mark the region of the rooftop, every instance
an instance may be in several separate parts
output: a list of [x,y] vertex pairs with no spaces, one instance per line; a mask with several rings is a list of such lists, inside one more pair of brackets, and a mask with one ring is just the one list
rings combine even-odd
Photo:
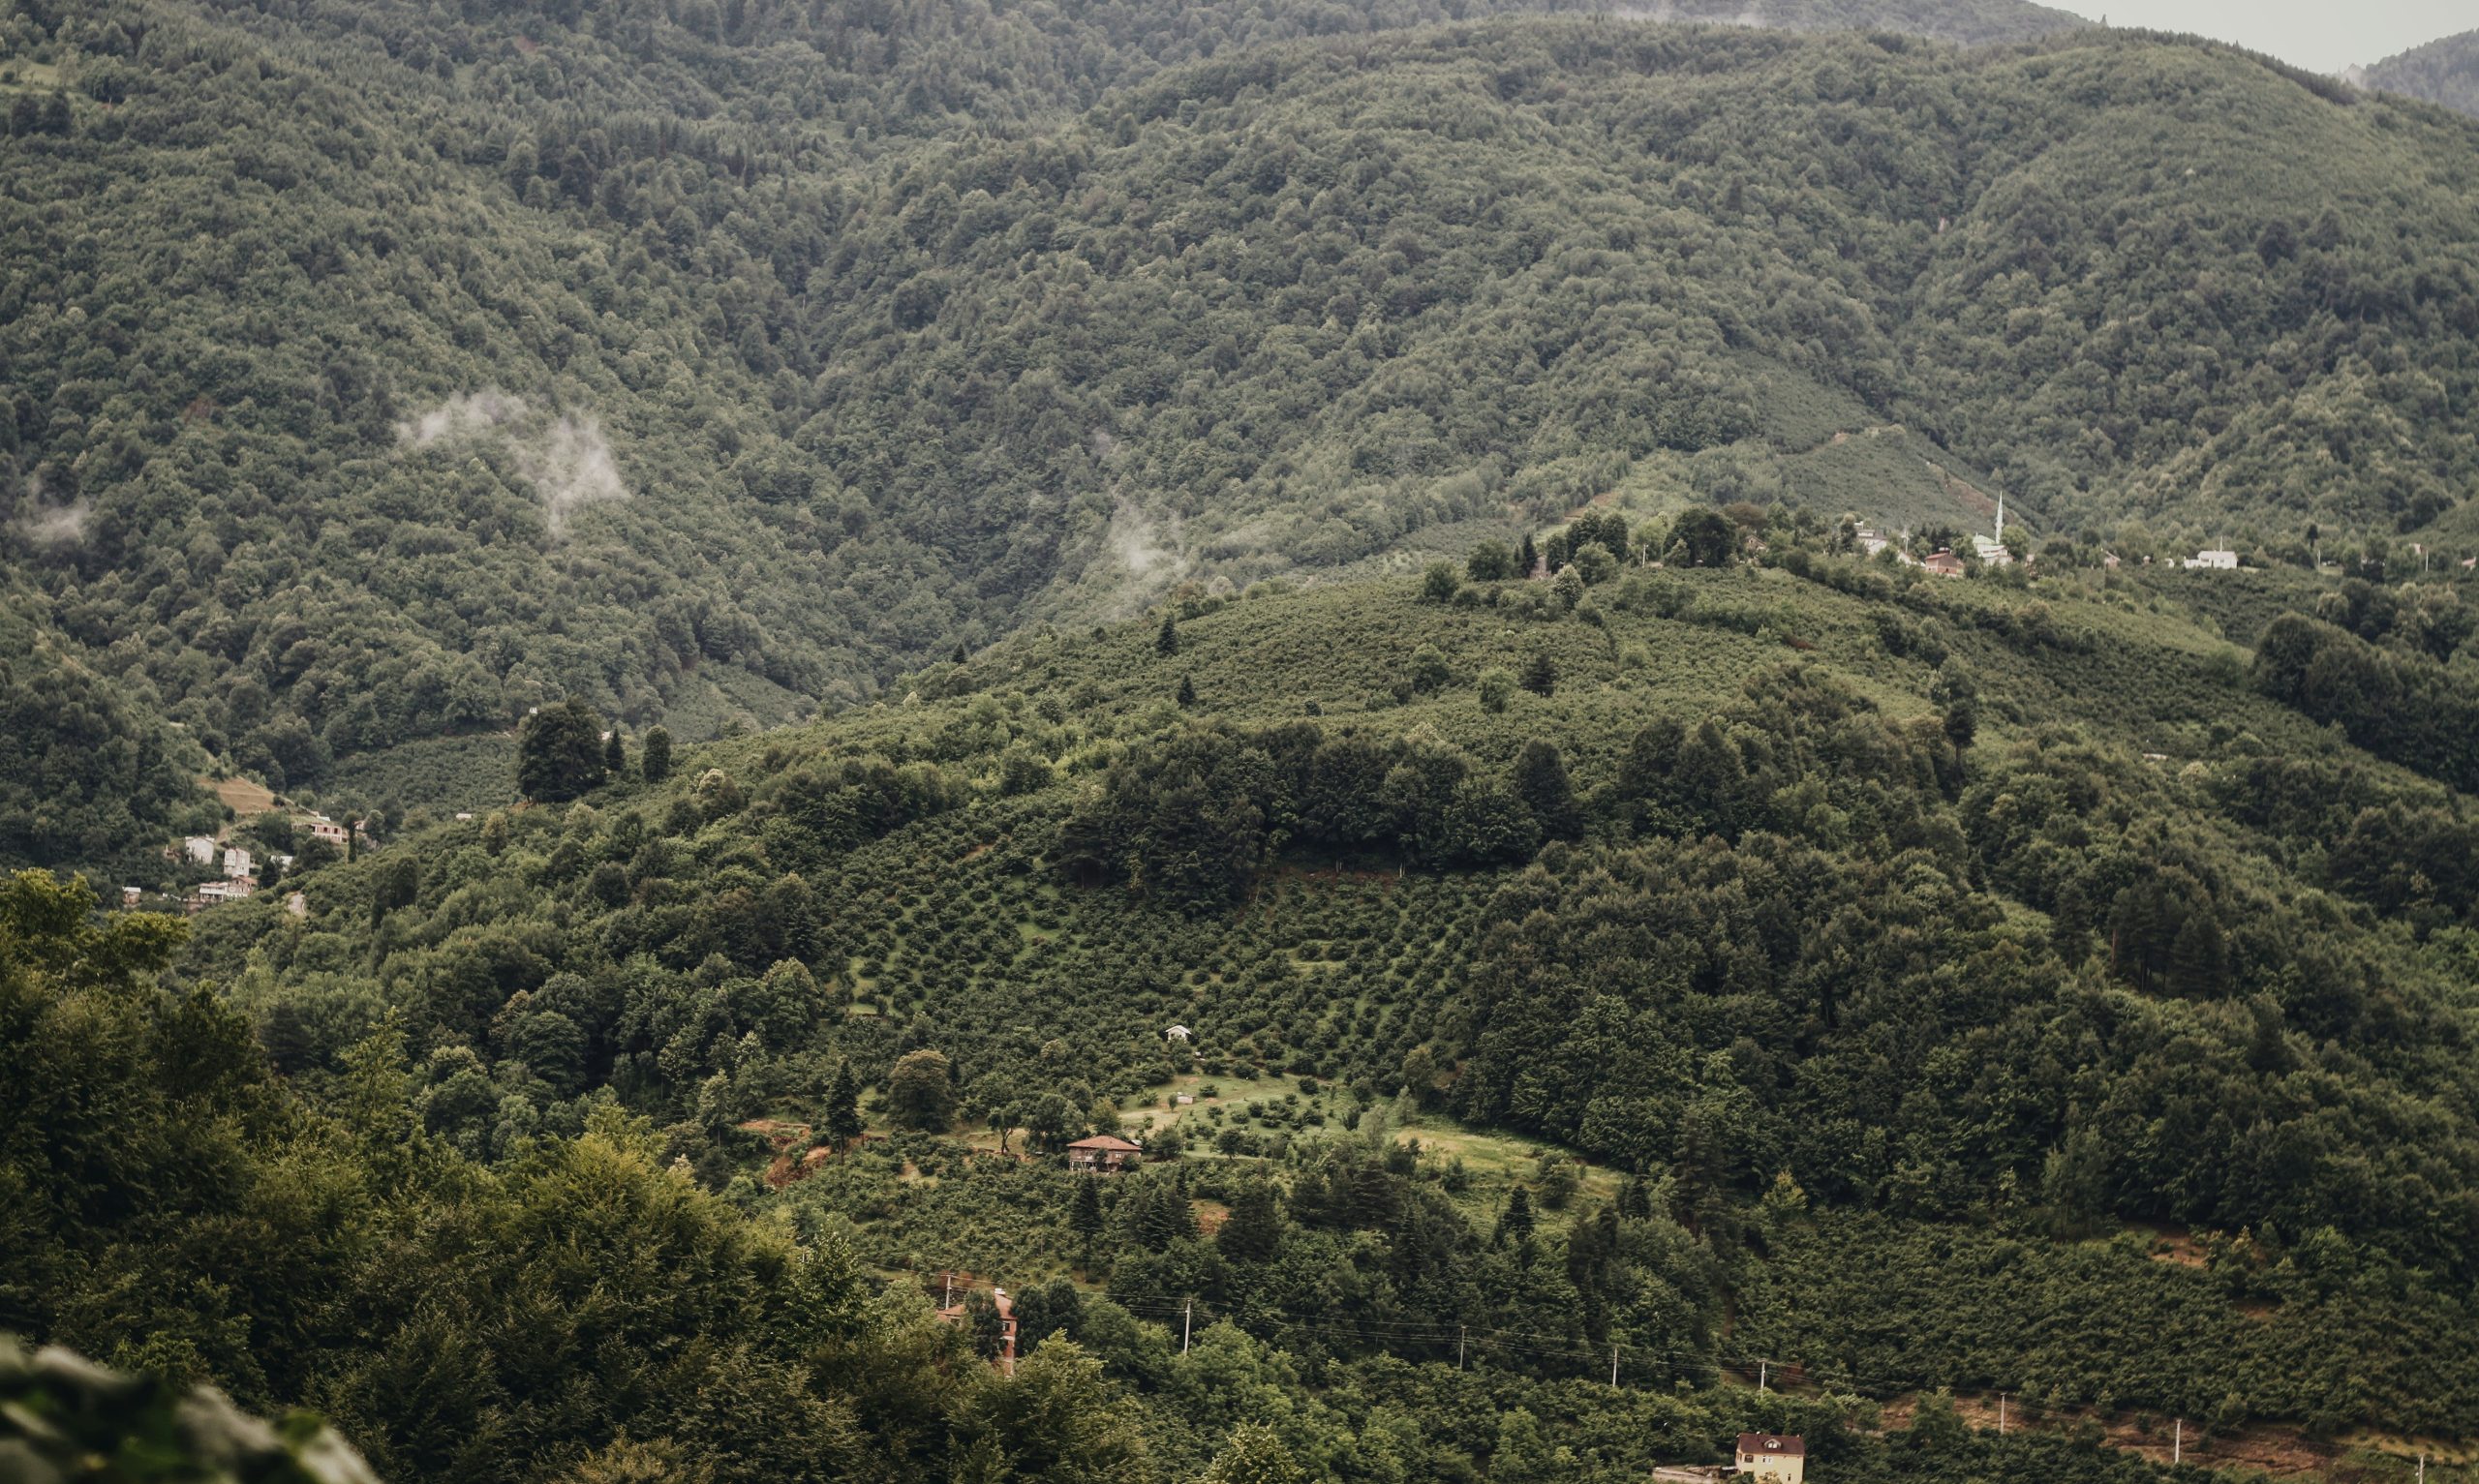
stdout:
[[1738,1437],[1737,1451],[1741,1454],[1767,1454],[1777,1456],[1804,1456],[1804,1440],[1802,1437],[1790,1435],[1744,1434]]

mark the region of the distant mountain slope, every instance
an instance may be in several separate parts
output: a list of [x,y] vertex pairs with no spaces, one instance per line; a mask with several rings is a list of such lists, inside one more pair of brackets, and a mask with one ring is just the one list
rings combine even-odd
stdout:
[[[291,788],[408,739],[501,733],[531,705],[573,691],[634,726],[667,715],[693,736],[867,699],[903,666],[1038,621],[1126,612],[1176,580],[1335,570],[1451,530],[1461,542],[1610,494],[1646,505],[1781,499],[1958,526],[1992,490],[2050,529],[2140,516],[2192,532],[2419,527],[2469,488],[2479,286],[2470,151],[2433,120],[2208,45],[2094,31],[1972,53],[1907,39],[1534,17],[1372,35],[1379,12],[872,11],[738,6],[489,13],[379,3],[200,12],[133,0],[80,0],[24,27],[0,173],[0,424],[9,554],[80,646],[127,656],[202,744]],[[1780,18],[1972,17],[1970,34],[2018,35],[2041,16],[2003,6],[1919,13],[1833,7]],[[1818,457],[1832,436],[1898,425],[1904,442]],[[74,540],[30,534],[74,508]]]
[[1652,0],[1617,8],[1611,13],[1624,18],[1777,27],[1800,31],[1845,30],[1892,32],[1967,45],[2032,41],[2054,33],[2084,28],[2091,23],[2070,12],[2017,0]]
[[2366,85],[2427,100],[2467,114],[2479,115],[2479,30],[2446,37],[2388,58],[2366,69],[2362,79]]

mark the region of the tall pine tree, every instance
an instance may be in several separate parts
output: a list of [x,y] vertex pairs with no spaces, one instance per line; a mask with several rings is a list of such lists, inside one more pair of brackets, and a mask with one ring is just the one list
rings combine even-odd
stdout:
[[1090,1267],[1093,1244],[1105,1228],[1105,1218],[1101,1203],[1097,1176],[1085,1175],[1078,1178],[1076,1193],[1071,1203],[1068,1221],[1069,1229],[1078,1238],[1082,1253],[1082,1264]]
[[864,1126],[858,1109],[859,1085],[848,1060],[839,1062],[825,1093],[821,1117],[823,1131],[829,1139],[840,1147],[848,1144],[860,1136]]

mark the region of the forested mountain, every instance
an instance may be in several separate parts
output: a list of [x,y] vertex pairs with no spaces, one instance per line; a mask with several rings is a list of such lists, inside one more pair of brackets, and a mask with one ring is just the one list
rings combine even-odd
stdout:
[[[0,1458],[273,1475],[340,1460],[321,1417],[390,1480],[1608,1484],[1724,1456],[1747,1427],[1799,1432],[1830,1484],[2152,1484],[2166,1464],[2384,1479],[2432,1469],[2479,1410],[2479,634],[2459,559],[2479,554],[2479,126],[2196,39],[2096,30],[2009,0],[1720,5],[949,3],[13,0],[0,31],[0,1331],[126,1372],[0,1349]],[[198,777],[236,767],[292,792],[389,803],[378,847],[303,852],[276,890],[181,919],[97,901],[166,838],[217,818]],[[1074,1142],[1141,1139],[1139,1168],[1077,1173]],[[2195,546],[2231,548],[2252,571],[2181,569]]]
[[[1110,1477],[1190,1477],[1266,1427],[1302,1478],[1636,1478],[1752,1424],[1809,1429],[1841,1478],[2134,1478],[2139,1462],[2018,1427],[2006,1448],[1937,1408],[1880,1439],[1856,1396],[2004,1389],[2038,1417],[2184,1416],[2189,1461],[2319,1447],[2357,1429],[2452,1431],[2479,1392],[2455,1345],[2479,1250],[2479,1144],[2465,1042],[2474,903],[2466,803],[2447,786],[2363,753],[2298,708],[2264,615],[2319,604],[2307,573],[1940,579],[1835,553],[1841,536],[1785,514],[1760,529],[1769,565],[1622,570],[1606,551],[1702,542],[1695,512],[1670,533],[1599,519],[1556,538],[1574,567],[1555,583],[1428,576],[1178,602],[1086,636],[1025,636],[904,678],[903,697],[834,720],[626,766],[575,803],[491,813],[301,877],[306,919],[263,901],[211,911],[174,967],[159,1035],[204,1035],[205,982],[264,1047],[296,1117],[339,1120],[327,1158],[376,1161],[413,1138],[426,1183],[351,1217],[343,1249],[198,1241],[195,1213],[294,1199],[269,1130],[158,1208],[32,1207],[7,1321],[132,1364],[161,1351],[263,1408],[311,1395],[382,1468],[410,1476],[532,1476],[619,1438],[713,1461],[717,1477],[768,1476],[742,1416],[671,1410],[703,1358],[567,1403],[597,1312],[781,1356],[769,1320],[723,1297],[784,1221],[834,1289],[818,1364],[750,1410],[854,1406],[839,1457],[920,1477],[928,1426],[1013,1457],[1055,1387],[1144,1432],[1146,1459]],[[1010,1288],[1025,1345],[1054,1336],[1030,1392],[919,1370],[965,1342],[908,1296],[943,1269]],[[2451,589],[2350,587],[2320,608],[2335,633],[2397,660],[2460,616]],[[1163,1166],[1080,1195],[1056,1150],[1087,1130],[1132,1127]],[[332,1311],[234,1302],[210,1325],[189,1295],[298,1288],[268,1261],[323,1273]],[[21,1057],[17,1106],[102,1097],[74,1059]],[[439,1201],[494,1235],[476,1271],[419,1214]],[[675,1245],[582,1290],[649,1211]],[[658,1303],[629,1287],[716,1243],[697,1288]],[[535,1267],[532,1230],[596,1234],[573,1274]],[[167,1298],[132,1313],[100,1298],[141,1262]],[[1795,1384],[1774,1403],[1729,1384],[1761,1358]],[[542,1460],[470,1417],[529,1417]],[[18,1145],[20,1180],[72,1157]],[[380,1305],[390,1340],[335,1327]],[[484,1317],[539,1288],[517,1326]]]
[[2366,69],[2362,79],[2366,85],[2427,100],[2466,114],[2479,114],[2479,30],[2440,39],[2394,56]]
[[[83,1],[13,11],[6,36],[12,131],[0,222],[12,560],[32,572],[60,632],[148,684],[203,746],[285,788],[317,787],[346,759],[423,737],[494,732],[560,694],[693,737],[866,700],[896,669],[1039,620],[1129,612],[1175,579],[1321,571],[1425,545],[1446,550],[1615,489],[1662,502],[1784,498],[1905,523],[1975,524],[1995,492],[2051,530],[2147,519],[2168,533],[2285,546],[2311,518],[2340,534],[2424,527],[2466,487],[2474,281],[2468,132],[2211,45],[2092,31],[1973,52],[1904,40],[1557,17],[1425,28],[1426,9],[583,7],[563,13],[330,3],[265,11]],[[2058,18],[2017,7],[1815,8],[1767,15],[2014,38]],[[1834,435],[1899,428],[1902,448],[1842,447]]]
[[159,699],[145,690],[132,696],[96,670],[93,658],[50,629],[44,604],[0,579],[0,737],[8,738],[9,765],[0,771],[0,870],[72,863],[123,879],[135,868],[144,880],[158,874],[152,857],[174,835],[212,825],[222,811],[197,782],[209,760],[201,747],[162,721]]

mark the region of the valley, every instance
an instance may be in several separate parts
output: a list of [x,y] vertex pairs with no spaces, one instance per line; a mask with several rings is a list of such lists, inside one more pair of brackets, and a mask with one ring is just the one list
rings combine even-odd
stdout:
[[2098,26],[2015,0],[1669,4],[741,0],[16,0],[0,32],[0,1474],[48,1478],[1150,1484],[2469,1480],[2479,1460],[2479,122],[2457,114],[2453,37],[2343,81],[2217,41]]

